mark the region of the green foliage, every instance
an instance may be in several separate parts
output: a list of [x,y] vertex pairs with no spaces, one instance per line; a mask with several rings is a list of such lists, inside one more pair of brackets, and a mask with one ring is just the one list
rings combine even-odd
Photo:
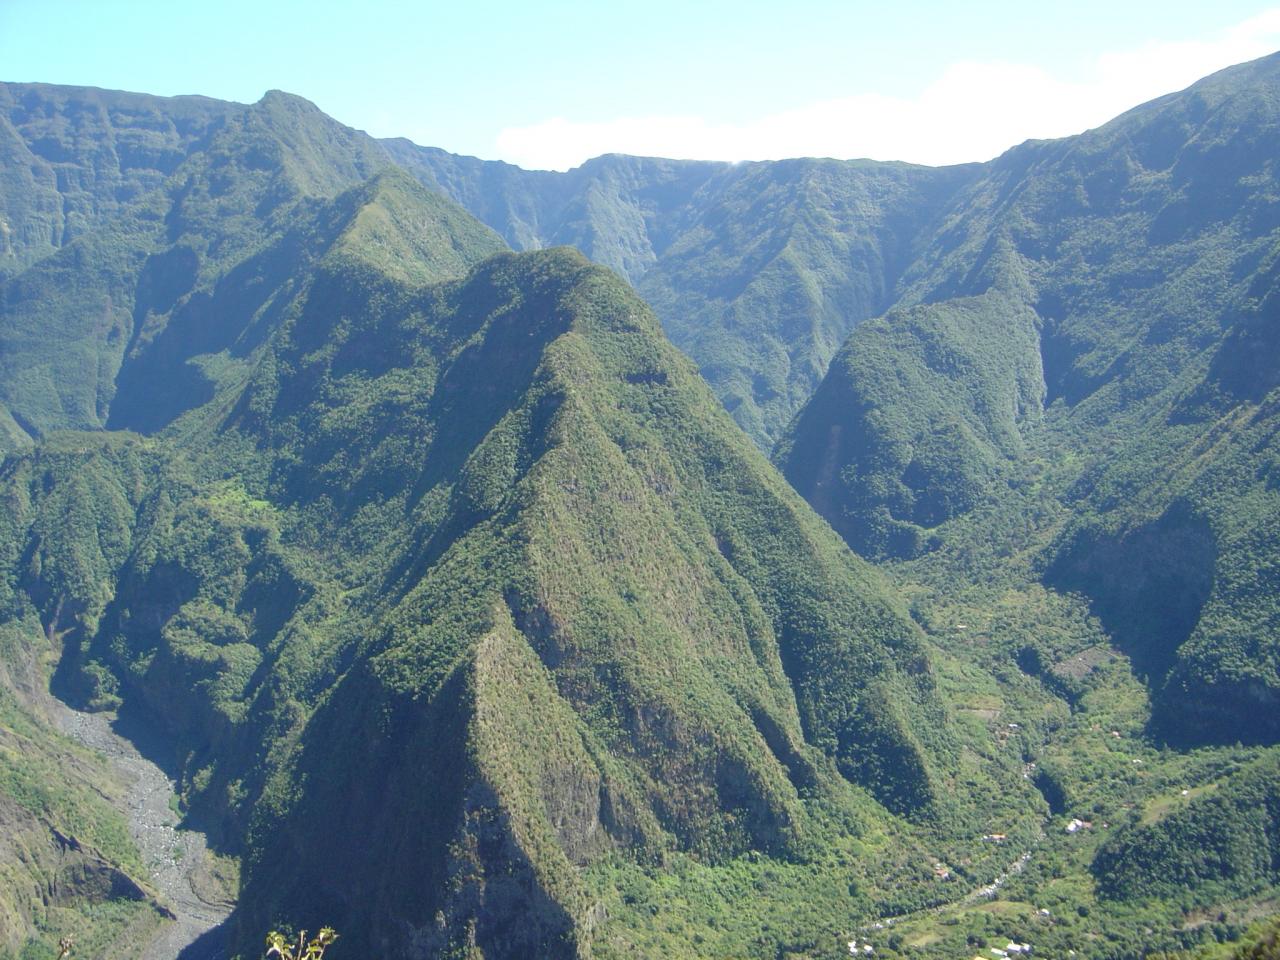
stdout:
[[[161,922],[153,899],[142,884],[147,874],[117,804],[124,790],[102,758],[50,730],[45,716],[20,701],[7,685],[0,685],[0,821],[5,825],[0,845],[0,956],[53,957],[59,938],[75,938],[80,956],[125,955]],[[0,674],[8,679],[31,650],[10,647],[0,652]]]
[[[675,845],[712,860],[752,848],[792,857],[808,849],[806,796],[848,804],[825,749],[846,775],[884,796],[928,800],[933,753],[911,732],[936,722],[926,664],[913,632],[870,572],[845,553],[733,428],[685,361],[659,338],[653,317],[616,280],[565,250],[489,260],[463,282],[381,301],[386,307],[348,315],[352,330],[313,348],[314,325],[341,313],[352,288],[331,286],[281,333],[230,420],[278,459],[267,486],[301,518],[309,544],[345,536],[343,516],[358,517],[367,545],[345,558],[370,626],[351,670],[304,730],[298,750],[265,788],[248,882],[303,904],[308,892],[270,866],[273,848],[328,829],[333,813],[370,802],[354,784],[404,770],[454,768],[457,780],[419,801],[406,783],[376,840],[415,889],[445,891],[416,910],[441,911],[440,950],[474,923],[482,943],[516,917],[470,913],[468,889],[521,884],[519,938],[489,943],[493,949],[562,951],[577,938],[574,918],[590,908],[571,865],[620,844],[646,860]],[[376,326],[394,361],[364,362],[360,325]],[[346,872],[378,885],[363,855],[343,850]],[[329,425],[338,411],[371,418],[332,440]],[[419,843],[405,845],[398,823],[435,823]],[[354,407],[340,401],[353,383],[379,400]],[[898,751],[895,775],[873,769],[879,751]],[[818,645],[839,645],[844,662],[835,670]],[[306,795],[292,788],[306,773],[316,785]],[[900,704],[882,694],[891,685],[910,695]],[[388,891],[378,909],[392,909],[402,896]],[[792,705],[791,683],[804,695],[802,713]],[[410,364],[417,371],[409,390],[401,370]]]
[[1280,757],[1273,753],[1237,774],[1221,787],[1150,823],[1137,823],[1120,832],[1101,847],[1092,865],[1102,896],[1126,899],[1143,897],[1190,898],[1198,905],[1226,896],[1244,896],[1280,882],[1275,866],[1280,862]]
[[297,936],[296,946],[288,937],[277,931],[270,932],[266,938],[267,950],[265,956],[278,958],[278,960],[321,960],[327,950],[338,938],[338,934],[330,927],[324,927],[310,941],[306,937],[306,931],[300,931]]
[[[1118,958],[1234,937],[1274,886],[1274,755],[1255,747],[1171,748],[1168,743],[1274,741],[1274,373],[1267,364],[1277,248],[1271,219],[1272,61],[1227,73],[1073,141],[1021,146],[992,164],[945,171],[831,160],[728,166],[606,157],[569,174],[535,174],[366,138],[279,93],[249,108],[186,105],[129,194],[7,275],[0,304],[0,437],[12,454],[0,469],[0,638],[5,688],[28,689],[55,655],[59,689],[91,705],[135,712],[174,747],[185,807],[244,857],[241,929],[266,929],[275,917],[337,917],[354,948],[466,956],[845,955],[848,936],[875,936],[878,956],[958,956],[1004,937],[1036,940],[1037,952]],[[130,854],[80,786],[61,791],[56,742],[21,710],[0,720],[26,748],[6,760],[0,792],[23,817],[68,820],[120,865]],[[625,284],[566,249],[506,255],[496,235],[388,165],[392,156],[526,247],[567,239],[634,278],[732,410],[732,420]],[[851,543],[902,560],[879,573],[848,551],[733,425],[772,439],[857,325],[778,453],[794,482]],[[49,953],[58,923],[110,939],[125,915],[57,915],[25,948]],[[35,146],[4,100],[16,140]]]
[[75,836],[136,876],[143,875],[142,864],[122,817],[104,798],[117,790],[100,761],[95,763],[89,754],[44,728],[38,717],[23,709],[11,692],[0,687],[0,725],[4,736],[0,743],[0,795],[70,836]]
[[906,165],[807,159],[770,164],[745,164],[722,173],[683,216],[689,218],[636,287],[654,307],[671,339],[695,360],[714,391],[739,425],[764,449],[771,447],[820,382],[836,350],[860,322],[879,315],[892,304],[894,290],[917,242],[944,203],[975,172],[969,167],[931,169]]

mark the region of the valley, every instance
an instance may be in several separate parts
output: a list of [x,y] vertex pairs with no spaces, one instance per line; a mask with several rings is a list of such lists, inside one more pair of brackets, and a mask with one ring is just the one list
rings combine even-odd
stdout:
[[37,960],[74,933],[81,957],[203,960],[257,956],[268,929],[337,927],[333,959],[565,957],[942,958],[1023,955],[1122,960],[1173,950],[1222,957],[1280,903],[1280,293],[1280,54],[1227,69],[1073,138],[1023,143],[988,163],[943,167],[822,159],[729,164],[606,155],[565,173],[523,170],[348,129],[304,99],[274,90],[253,105],[35,84],[0,84],[0,213],[6,226],[0,300],[0,819],[7,829],[0,875],[0,959]]
[[[219,876],[219,869],[200,832],[179,826],[174,782],[157,765],[140,754],[133,742],[116,732],[106,714],[77,711],[55,702],[53,709],[58,727],[70,738],[105,757],[109,766],[128,784],[121,811],[127,817],[129,831],[162,903],[173,915],[172,921],[140,955],[140,960],[164,960],[181,955],[192,960],[214,960],[225,955],[225,945],[207,935],[226,919],[234,905],[235,892],[231,876]],[[195,953],[185,950],[198,939],[210,946]]]

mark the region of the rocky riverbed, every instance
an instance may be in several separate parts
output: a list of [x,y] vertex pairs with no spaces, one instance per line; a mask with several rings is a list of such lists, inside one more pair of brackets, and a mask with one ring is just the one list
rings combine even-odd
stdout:
[[138,960],[220,960],[226,957],[224,939],[217,931],[234,906],[214,867],[204,833],[176,826],[179,818],[171,806],[175,796],[175,785],[160,767],[142,755],[131,741],[117,733],[108,714],[79,712],[57,701],[53,710],[63,733],[103,755],[128,785],[122,811],[127,816],[131,832],[148,869],[150,885],[158,892],[161,902],[175,914],[175,922],[165,924]]

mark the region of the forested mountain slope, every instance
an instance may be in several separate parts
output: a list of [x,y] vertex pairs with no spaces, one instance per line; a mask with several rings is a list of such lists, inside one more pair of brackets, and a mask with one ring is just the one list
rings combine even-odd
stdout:
[[899,307],[855,332],[779,453],[788,477],[858,550],[908,557],[947,537],[945,522],[1019,488],[1055,482],[1072,518],[1044,554],[1046,582],[1088,595],[1102,621],[1154,687],[1158,724],[1174,737],[1274,742],[1280,734],[1274,584],[1276,497],[1276,259],[1280,252],[1280,187],[1272,163],[1280,141],[1280,59],[1273,57],[1225,71],[1077,138],[1015,147],[957,199],[928,250],[908,273]]
[[[0,876],[0,951],[49,951],[61,931],[89,932],[92,956],[127,955],[163,915],[121,830],[112,776],[53,735],[39,703],[49,671],[60,696],[143,723],[176,750],[185,810],[244,864],[236,933],[248,956],[271,925],[335,923],[358,956],[837,956],[872,937],[881,956],[952,956],[1015,937],[1046,953],[1118,958],[1231,934],[1274,896],[1276,873],[1276,341],[1275,57],[1227,71],[1074,139],[1021,145],[989,164],[943,169],[825,159],[731,165],[607,156],[564,174],[531,172],[359,134],[284,93],[248,106],[8,84],[3,219],[25,225],[0,285],[0,642],[0,815],[28,850],[57,831],[79,844]],[[778,446],[778,462],[829,528],[758,453],[808,399]],[[75,873],[64,900],[41,901],[41,883]],[[876,572],[836,536],[886,565]]]
[[[710,866],[747,853],[797,865],[815,856],[819,837],[851,838],[885,821],[887,808],[920,821],[963,814],[943,787],[956,765],[922,638],[887,587],[820,522],[731,421],[643,304],[617,277],[565,249],[514,256],[480,223],[396,169],[381,169],[376,155],[300,101],[276,95],[232,117],[150,194],[12,280],[4,318],[13,370],[56,369],[79,350],[100,372],[96,382],[49,374],[94,415],[69,425],[48,407],[47,438],[4,461],[4,623],[16,656],[39,659],[57,637],[57,689],[87,706],[137,716],[177,746],[186,803],[244,863],[243,946],[283,916],[337,920],[351,944],[397,956],[475,946],[490,956],[575,955],[589,950],[601,918],[599,874],[680,854]],[[113,337],[75,326],[82,314],[57,296],[88,266],[84,296],[133,298]],[[20,410],[37,394],[12,377],[11,403]],[[60,343],[42,325],[51,314],[67,318]]]

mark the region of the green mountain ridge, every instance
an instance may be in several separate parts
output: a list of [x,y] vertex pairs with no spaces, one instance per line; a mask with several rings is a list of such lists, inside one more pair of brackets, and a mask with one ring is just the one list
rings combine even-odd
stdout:
[[[24,836],[76,836],[123,878],[137,877],[103,769],[80,765],[67,800],[22,790],[66,762],[35,705],[49,674],[60,696],[146,724],[174,747],[185,810],[244,865],[234,936],[244,957],[279,923],[338,925],[343,949],[376,956],[844,956],[853,937],[887,957],[967,956],[1014,938],[1045,954],[1116,958],[1232,937],[1275,900],[1275,710],[1274,231],[1275,57],[1231,69],[1074,139],[1023,144],[988,164],[942,169],[828,159],[725,165],[606,155],[564,175],[530,171],[362,135],[278,91],[249,106],[6,84],[4,218],[29,224],[0,287],[0,497],[0,679],[18,700],[0,723],[0,748],[21,731],[29,765],[0,782],[0,815]],[[0,953],[49,949],[63,931],[92,931],[92,956],[127,955],[160,915],[143,899],[100,898],[90,883],[49,911],[28,894],[55,865],[0,883]],[[41,202],[75,211],[64,221],[30,212],[32,157],[62,166]],[[776,438],[788,485],[757,449]],[[146,163],[119,145],[147,141]]]
[[563,174],[534,171],[454,155],[402,141],[385,141],[393,158],[432,187],[454,198],[499,232],[516,250],[568,243],[629,279],[653,306],[673,342],[691,356],[738,424],[767,449],[814,389],[836,349],[858,323],[884,311],[896,285],[947,199],[976,175],[978,165],[935,169],[904,164],[809,159],[761,163],[726,164],[606,155]]
[[[332,769],[334,745],[382,742],[409,755],[376,753],[356,768],[327,775],[280,820],[287,857],[262,850],[262,862],[291,863],[308,877],[306,837],[324,834],[335,812],[361,808],[361,786],[385,771],[419,770],[418,743],[467,753],[432,757],[429,769],[453,769],[460,782],[383,818],[396,864],[328,849],[366,880],[356,890],[386,887],[369,869],[396,877],[386,895],[398,902],[407,870],[417,891],[462,888],[457,899],[416,905],[421,927],[440,909],[448,923],[431,937],[455,938],[469,927],[485,952],[553,955],[585,949],[580,928],[591,905],[568,867],[616,846],[651,851],[687,847],[714,858],[745,849],[795,853],[807,819],[796,790],[827,792],[834,772],[804,740],[820,742],[844,774],[886,791],[908,790],[909,784],[877,780],[874,764],[886,749],[929,764],[895,714],[877,717],[871,704],[852,714],[828,692],[835,681],[846,691],[907,682],[876,644],[912,649],[911,631],[891,607],[863,607],[854,598],[876,590],[865,572],[837,593],[848,606],[789,607],[804,592],[786,583],[802,569],[820,585],[859,576],[815,527],[801,535],[808,562],[792,565],[764,552],[764,531],[736,531],[728,518],[769,508],[805,513],[779,481],[747,478],[772,475],[730,430],[684,360],[661,342],[645,308],[610,277],[561,251],[488,262],[442,308],[459,310],[461,353],[437,378],[442,428],[465,432],[431,439],[450,453],[481,440],[456,473],[419,482],[438,514],[408,539],[409,555],[380,577],[366,604],[389,605],[388,620],[315,720],[314,742],[304,733],[298,765]],[[837,635],[871,661],[820,681],[803,666]],[[405,823],[460,824],[461,834],[432,837],[424,850],[403,833]],[[505,912],[475,915],[474,899],[503,901],[505,882],[520,889]],[[721,475],[705,476],[690,450],[720,447]],[[716,552],[716,537],[758,545],[736,564]],[[479,363],[504,365],[494,390],[467,374]],[[844,630],[814,632],[814,617],[840,617]],[[274,871],[261,876],[266,889],[289,888],[289,879]],[[510,337],[540,341],[539,351],[510,350]],[[763,501],[755,510],[733,511],[732,501],[745,496]],[[459,846],[477,851],[455,863],[442,854]],[[539,733],[536,716],[563,718]],[[515,682],[527,702],[505,702]],[[359,897],[374,921],[383,907]],[[456,406],[471,417],[445,417]]]
[[[59,160],[69,187],[44,205],[76,206],[76,229],[45,225],[49,239],[13,247],[16,272],[121,214],[133,236],[114,238],[91,258],[96,262],[139,244],[151,256],[178,240],[172,223],[163,241],[156,234],[156,218],[223,217],[200,226],[257,239],[253,220],[274,208],[277,218],[300,196],[331,197],[384,166],[399,165],[429,187],[459,202],[519,250],[569,244],[630,280],[656,309],[670,338],[693,358],[735,419],[763,448],[769,448],[818,383],[836,349],[858,322],[881,313],[891,302],[890,294],[944,203],[976,174],[977,165],[937,170],[905,164],[808,160],[736,165],[607,155],[564,174],[523,170],[395,140],[377,141],[326,119],[304,100],[274,91],[250,107],[195,98],[157,98],[80,88],[8,84],[13,153],[30,157],[29,169],[48,178],[36,148]],[[58,414],[51,419],[7,405],[18,420],[4,431],[22,441],[26,423],[39,433],[54,425],[96,426],[111,397],[65,398],[45,384],[27,382],[23,391]],[[86,291],[88,303],[67,299],[80,342],[91,315],[103,326],[128,327],[118,313],[135,292],[120,282]],[[252,205],[247,193],[212,203],[221,183],[235,182],[279,155],[285,158],[275,184]],[[20,177],[0,193],[14,237],[38,229],[25,207],[32,186]],[[88,150],[99,139],[146,137],[150,154],[133,147],[98,158]],[[230,236],[208,252],[221,272]],[[42,295],[19,287],[4,294],[9,303]],[[187,198],[182,184],[192,176],[209,184]],[[111,380],[109,357],[105,369],[72,377]],[[52,122],[59,112],[73,114],[78,126]],[[168,196],[145,201],[148,191],[162,190],[168,176]],[[231,169],[199,169],[210,157]],[[108,272],[112,279],[131,269],[122,263]],[[175,260],[163,269],[180,275],[185,268]],[[768,222],[769,234],[757,235],[757,225]],[[44,282],[67,287],[66,276]]]
[[[64,637],[57,682],[92,706],[142,713],[179,743],[186,799],[228,844],[245,835],[244,942],[279,915],[336,910],[350,941],[404,955],[413,941],[504,956],[586,954],[598,909],[585,875],[607,857],[640,864],[680,852],[712,863],[753,850],[787,860],[809,856],[814,834],[884,814],[853,782],[913,817],[951,806],[936,784],[948,766],[942,710],[916,630],[873,573],[848,553],[732,425],[685,358],[667,344],[649,310],[614,277],[567,250],[492,258],[498,238],[400,172],[386,171],[330,201],[295,200],[287,224],[243,259],[234,217],[294,169],[285,149],[220,194],[205,192],[223,171],[286,137],[246,135],[233,124],[173,177],[169,237],[197,254],[192,286],[215,263],[230,265],[198,313],[194,294],[161,299],[122,360],[112,417],[131,424],[130,376],[153,377],[225,351],[206,403],[187,389],[147,393],[154,441],[119,433],[58,435],[8,463],[10,486],[26,492],[11,522],[9,620],[35,644],[49,631]],[[335,818],[383,826],[347,841]],[[486,258],[465,281],[437,282]],[[366,787],[389,775],[398,786],[387,794]]]
[[[915,555],[946,522],[1028,480],[1028,468],[1053,476],[1074,518],[1046,554],[1046,582],[1090,596],[1096,613],[1156,689],[1156,723],[1170,736],[1272,742],[1279,731],[1270,721],[1280,688],[1273,663],[1274,610],[1268,601],[1269,531],[1277,508],[1268,476],[1273,378],[1265,352],[1280,222],[1268,151],[1280,132],[1276,107],[1280,60],[1274,57],[1220,73],[1179,94],[1157,100],[1077,139],[1017,147],[956,205],[949,228],[910,272],[907,301],[915,306],[855,332],[779,454],[786,474],[858,549],[884,555]],[[958,311],[976,312],[972,322],[957,323]],[[1245,363],[1241,350],[1259,350]]]

